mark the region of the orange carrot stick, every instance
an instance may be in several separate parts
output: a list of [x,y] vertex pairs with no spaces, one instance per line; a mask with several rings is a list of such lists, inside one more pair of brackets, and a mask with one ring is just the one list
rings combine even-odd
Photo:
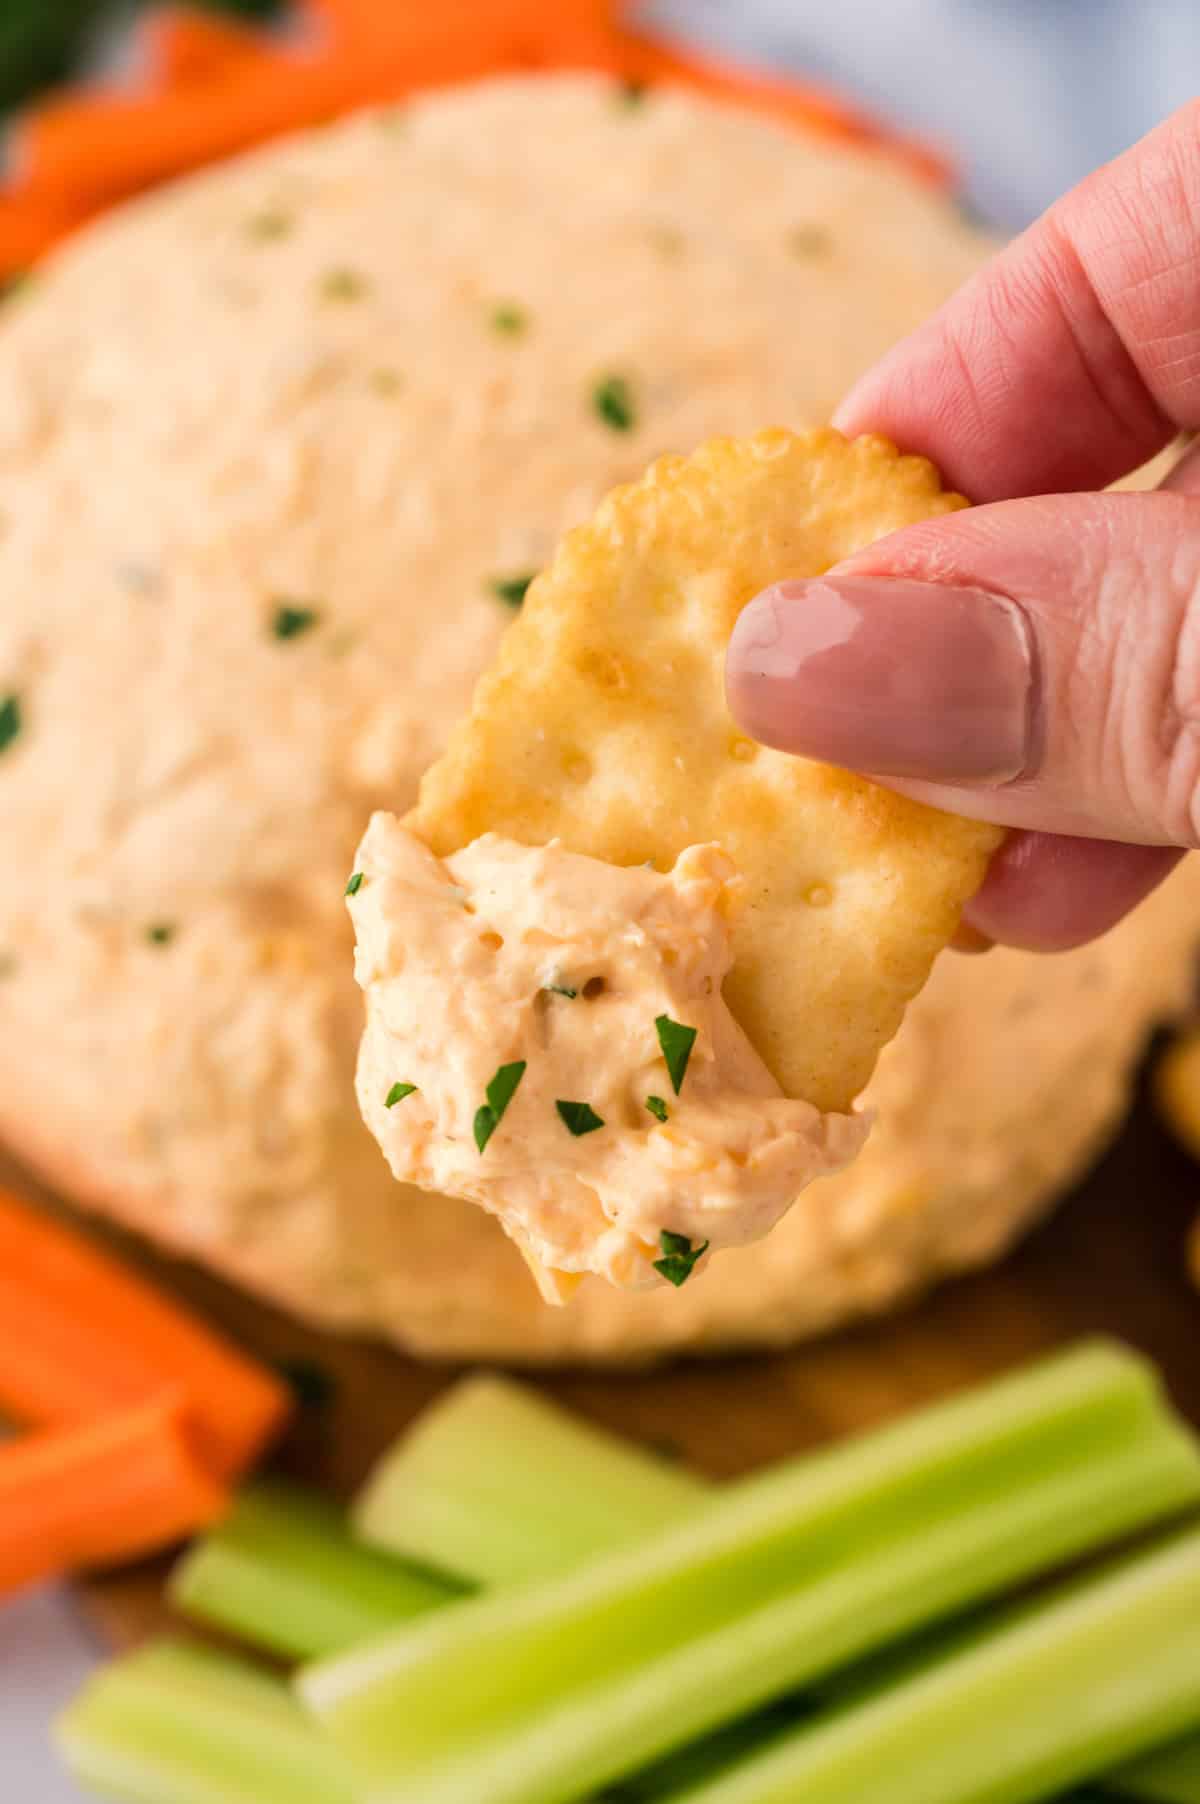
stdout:
[[68,193],[89,204],[104,204],[288,130],[323,122],[356,105],[402,97],[414,89],[478,77],[502,66],[507,32],[495,26],[464,33],[449,30],[433,18],[414,28],[410,40],[376,55],[307,60],[280,52],[201,87],[163,96],[83,95],[49,101],[23,115],[14,126],[13,147],[18,169],[41,185]]
[[628,32],[613,32],[592,40],[590,56],[605,55],[604,67],[617,76],[645,83],[673,82],[741,105],[782,122],[845,141],[878,146],[898,156],[926,180],[943,187],[953,178],[949,161],[929,145],[888,128],[834,93],[804,81],[773,76]]
[[169,1391],[186,1398],[193,1412],[197,1448],[215,1473],[232,1477],[250,1465],[285,1421],[291,1397],[284,1383],[81,1235],[60,1226],[15,1199],[0,1193],[0,1404],[19,1419],[40,1426],[64,1427],[103,1417]]
[[87,209],[55,196],[22,189],[0,190],[0,282],[29,269],[57,242],[87,217]]
[[209,1472],[193,1443],[186,1399],[166,1397],[82,1427],[29,1435],[0,1446],[0,1595],[24,1585],[83,1567],[115,1564],[160,1549],[215,1521],[226,1509],[229,1496]]
[[[607,30],[615,27],[628,9],[627,0],[441,0],[437,10],[440,23],[454,25],[456,32],[469,34],[485,21],[490,27],[497,23],[526,40],[547,39],[561,29]],[[300,16],[318,28],[327,44],[334,46],[352,45],[357,49],[391,45],[410,37],[415,23],[428,19],[428,0],[336,0],[300,0]]]
[[446,0],[435,10],[416,0],[306,0],[310,16],[326,29],[313,33],[315,54],[304,55],[265,47],[211,79],[162,96],[69,95],[43,103],[19,120],[13,137],[17,164],[41,188],[62,193],[90,208],[105,204],[285,131],[322,122],[357,104],[402,98],[417,89],[470,79],[505,69],[587,67],[646,81],[674,80],[835,136],[889,145],[928,178],[945,179],[944,163],[926,148],[892,135],[825,92],[717,63],[620,30],[613,22],[613,0],[564,0],[559,7],[528,0]]
[[195,6],[183,5],[160,5],[142,14],[135,27],[135,40],[140,62],[153,88],[174,90],[211,80],[271,51],[268,37],[240,23]]

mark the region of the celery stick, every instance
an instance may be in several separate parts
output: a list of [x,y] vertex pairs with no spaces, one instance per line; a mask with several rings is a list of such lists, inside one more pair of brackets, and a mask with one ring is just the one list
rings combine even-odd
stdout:
[[1036,1804],[1195,1723],[1200,1716],[1200,1530],[1194,1529],[995,1618],[898,1679],[711,1780],[675,1792],[671,1804],[860,1804]]
[[921,1626],[1200,1498],[1200,1452],[1163,1406],[1151,1367],[1119,1349],[1095,1343],[836,1448],[726,1487],[701,1511],[636,1547],[598,1558],[582,1571],[508,1593],[468,1600],[300,1675],[301,1693],[391,1804],[568,1804],[766,1702]]
[[1120,1769],[1106,1780],[1106,1785],[1116,1797],[1142,1801],[1146,1804],[1200,1804],[1200,1732],[1156,1751],[1133,1764]]
[[815,1716],[820,1706],[811,1695],[785,1699],[726,1725],[698,1741],[676,1750],[654,1765],[597,1793],[591,1804],[667,1804],[677,1792],[726,1770],[738,1761],[761,1752],[782,1733]]
[[180,1612],[286,1658],[310,1658],[339,1651],[459,1595],[463,1587],[407,1566],[393,1557],[357,1542],[349,1533],[340,1510],[317,1494],[275,1481],[261,1481],[243,1492],[222,1524],[185,1554],[172,1573],[168,1595]]
[[462,1380],[425,1412],[377,1466],[354,1507],[353,1522],[362,1537],[399,1553],[464,1574],[488,1586],[504,1585],[572,1568],[591,1556],[637,1540],[682,1517],[713,1491],[701,1478],[564,1412],[531,1388],[500,1377],[483,1375]]
[[68,1768],[81,1785],[119,1804],[355,1804],[356,1792],[344,1759],[300,1708],[285,1683],[232,1656],[173,1640],[152,1644],[105,1666],[59,1719],[55,1737]]

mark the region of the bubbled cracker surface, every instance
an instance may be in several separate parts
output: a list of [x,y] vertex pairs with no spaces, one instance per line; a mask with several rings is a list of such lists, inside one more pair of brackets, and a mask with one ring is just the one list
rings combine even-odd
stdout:
[[856,1096],[983,874],[997,831],[933,811],[840,770],[758,747],[737,732],[724,700],[723,661],[736,616],[770,582],[815,575],[891,531],[966,504],[942,491],[934,468],[874,437],[848,442],[829,428],[801,436],[775,429],[746,440],[711,441],[690,458],[663,458],[638,483],[610,494],[591,523],[574,531],[531,591],[466,719],[424,781],[412,824],[444,856],[489,829],[534,845],[558,837],[571,849],[626,866],[649,860],[666,869],[688,844],[717,840],[746,879],[747,907],[734,928],[734,964],[724,989],[731,1007],[787,1093],[841,1110]]

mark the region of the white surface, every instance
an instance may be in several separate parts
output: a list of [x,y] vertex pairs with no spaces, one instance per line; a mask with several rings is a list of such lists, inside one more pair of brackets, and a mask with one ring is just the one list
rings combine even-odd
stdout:
[[[711,47],[823,78],[887,116],[945,144],[963,161],[968,196],[985,215],[1001,227],[1021,227],[1062,190],[1200,90],[1200,9],[1194,0],[659,0],[640,9]],[[50,1750],[47,1726],[79,1684],[95,1655],[81,1626],[59,1594],[40,1591],[0,1609],[0,1799],[5,1804],[79,1804],[79,1793],[61,1776]]]
[[60,1770],[50,1745],[49,1723],[82,1683],[97,1652],[63,1594],[49,1589],[26,1593],[0,1609],[0,1798],[7,1804],[80,1804],[81,1795]]
[[1195,0],[643,0],[642,16],[683,26],[696,42],[821,78],[884,116],[946,146],[964,166],[967,196],[995,225],[1021,228],[1067,187],[1137,139],[1168,113],[1200,92],[1200,9]]

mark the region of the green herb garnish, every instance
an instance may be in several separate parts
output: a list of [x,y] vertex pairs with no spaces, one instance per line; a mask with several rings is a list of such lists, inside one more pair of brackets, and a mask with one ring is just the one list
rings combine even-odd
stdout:
[[666,1015],[660,1015],[655,1022],[659,1042],[676,1096],[680,1093],[697,1033],[697,1029],[676,1022]]
[[145,931],[145,939],[151,944],[159,946],[168,944],[174,936],[175,930],[174,924],[167,922],[160,922],[149,925]]
[[290,1388],[298,1404],[303,1408],[315,1409],[322,1408],[331,1403],[337,1392],[337,1381],[328,1369],[314,1361],[302,1358],[286,1358],[272,1362]]
[[319,611],[311,607],[284,603],[277,606],[272,623],[272,632],[278,640],[289,640],[301,635],[316,625],[320,618]]
[[488,585],[491,593],[511,607],[520,608],[537,573],[532,571],[508,577],[492,577]]
[[0,700],[0,753],[6,751],[20,733],[23,723],[21,703],[19,696],[15,693],[10,693]]
[[357,871],[352,874],[347,883],[344,892],[345,896],[350,897],[356,895],[361,888],[364,881],[364,872]]
[[370,373],[368,380],[373,392],[382,397],[392,397],[399,393],[404,385],[403,376],[396,370],[382,365]]
[[803,259],[816,259],[828,254],[833,249],[833,240],[831,232],[824,226],[817,224],[805,224],[793,228],[788,237],[788,246],[794,255]]
[[697,1262],[708,1249],[710,1242],[706,1240],[694,1249],[689,1237],[663,1230],[659,1236],[663,1257],[653,1263],[653,1268],[670,1283],[677,1288],[683,1285],[691,1275]]
[[565,985],[555,984],[549,984],[542,987],[547,991],[571,999],[576,999],[579,993],[577,988]]
[[668,1107],[663,1098],[653,1094],[647,1096],[645,1100],[645,1107],[659,1122],[666,1122],[669,1114]]
[[604,1120],[585,1102],[557,1100],[555,1107],[562,1121],[572,1135],[579,1137],[600,1129],[605,1125]]
[[613,430],[624,432],[632,430],[636,422],[636,410],[630,385],[626,379],[618,375],[611,375],[599,380],[592,392],[592,406],[599,418]]
[[263,243],[277,241],[289,235],[293,227],[294,221],[290,215],[279,209],[265,209],[250,218],[247,223],[247,233],[253,240]]
[[527,1062],[522,1060],[500,1066],[486,1089],[487,1102],[477,1110],[474,1120],[474,1135],[479,1153],[482,1154],[517,1090],[527,1068]]
[[650,227],[649,231],[650,241],[663,257],[674,260],[680,257],[686,248],[687,241],[683,232],[675,226],[665,223],[660,223]]
[[418,1087],[412,1083],[404,1082],[398,1082],[393,1084],[389,1090],[385,1099],[385,1107],[389,1109],[408,1096],[417,1092]]
[[650,91],[650,85],[647,81],[637,78],[627,78],[619,83],[616,98],[618,106],[623,110],[632,111],[639,109],[644,103]]
[[326,272],[320,281],[320,292],[323,298],[340,302],[354,301],[363,297],[367,291],[369,283],[363,274],[349,267],[339,267]]
[[500,303],[493,308],[490,317],[490,323],[493,330],[499,334],[513,337],[522,335],[528,328],[530,321],[528,312],[517,304],[511,303]]
[[0,279],[0,304],[6,305],[26,293],[35,285],[36,277],[33,269],[15,270],[7,278]]

